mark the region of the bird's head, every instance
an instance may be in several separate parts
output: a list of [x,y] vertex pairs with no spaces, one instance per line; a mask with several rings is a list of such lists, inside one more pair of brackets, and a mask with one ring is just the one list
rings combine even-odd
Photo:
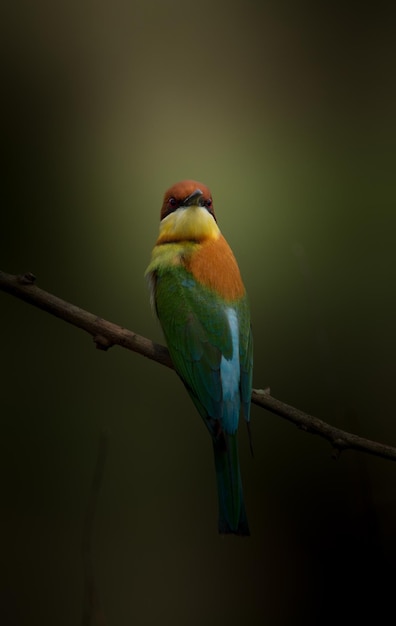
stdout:
[[166,191],[161,210],[160,236],[158,243],[185,241],[195,241],[199,242],[209,239],[217,238],[220,232],[216,222],[211,192],[206,185],[192,180],[185,180],[175,184]]
[[191,180],[185,180],[175,184],[165,192],[164,198],[161,210],[161,220],[179,209],[187,209],[190,207],[202,207],[208,211],[215,220],[212,196],[208,187],[202,183]]

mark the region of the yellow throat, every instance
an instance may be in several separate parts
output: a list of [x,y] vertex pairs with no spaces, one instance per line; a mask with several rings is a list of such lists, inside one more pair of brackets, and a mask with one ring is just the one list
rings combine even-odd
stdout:
[[162,220],[160,224],[160,233],[156,244],[184,241],[188,241],[201,242],[216,239],[220,236],[220,230],[212,215],[204,207],[196,205],[185,207],[181,207],[171,213]]

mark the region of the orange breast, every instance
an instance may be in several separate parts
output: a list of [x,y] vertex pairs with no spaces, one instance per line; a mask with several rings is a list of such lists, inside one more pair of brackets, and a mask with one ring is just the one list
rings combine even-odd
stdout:
[[219,295],[228,300],[235,300],[240,298],[245,295],[245,290],[237,263],[231,249],[222,235],[216,239],[208,240],[200,246],[198,250],[193,253],[186,263],[186,267],[193,275],[200,282],[219,293]]

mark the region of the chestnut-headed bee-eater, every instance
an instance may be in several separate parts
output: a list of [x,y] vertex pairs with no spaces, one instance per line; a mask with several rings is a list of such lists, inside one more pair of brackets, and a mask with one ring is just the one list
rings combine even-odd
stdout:
[[172,186],[165,194],[161,212],[160,232],[147,270],[153,306],[160,321],[175,369],[183,382],[210,433],[213,443],[217,481],[219,513],[218,530],[223,534],[250,535],[245,509],[238,456],[237,431],[241,405],[245,420],[249,422],[252,381],[253,349],[248,300],[235,257],[217,225],[211,193],[206,185],[190,180],[185,180]]

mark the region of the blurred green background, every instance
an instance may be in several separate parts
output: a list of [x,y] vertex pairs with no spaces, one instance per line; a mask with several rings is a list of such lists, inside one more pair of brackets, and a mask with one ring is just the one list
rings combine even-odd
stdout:
[[[0,233],[0,268],[9,273],[34,272],[41,288],[161,343],[161,331],[150,310],[143,274],[157,235],[162,194],[169,185],[188,176],[211,186],[219,223],[238,259],[251,300],[255,345],[255,387],[271,386],[273,395],[339,427],[396,446],[394,396],[396,343],[395,42],[391,3],[353,7],[300,2],[114,0],[100,3],[14,3],[3,10],[1,46],[3,164]],[[391,462],[348,451],[332,461],[330,445],[255,407],[252,418],[255,458],[250,457],[245,429],[240,432],[241,464],[252,538],[218,538],[215,479],[210,439],[175,373],[119,347],[100,353],[86,334],[1,292],[1,526],[2,530],[0,624],[68,625],[81,623],[83,587],[81,536],[101,430],[109,430],[109,448],[93,536],[94,567],[99,596],[108,624],[268,625],[355,623],[372,618],[379,625],[392,608],[395,581],[396,467]]]

